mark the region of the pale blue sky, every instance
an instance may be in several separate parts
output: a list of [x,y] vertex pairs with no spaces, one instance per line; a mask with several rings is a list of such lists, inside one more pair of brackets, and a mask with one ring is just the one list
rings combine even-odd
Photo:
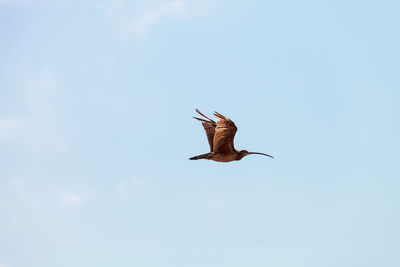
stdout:
[[[144,267],[233,266],[310,267],[353,267],[400,266],[400,166],[399,162],[400,140],[400,1],[298,1],[154,0],[148,1],[0,0],[0,267],[127,266]],[[195,107],[209,115],[216,110],[237,123],[236,148],[269,153],[276,157],[249,156],[238,162],[188,161],[189,157],[207,152],[208,145],[200,123],[194,120]]]

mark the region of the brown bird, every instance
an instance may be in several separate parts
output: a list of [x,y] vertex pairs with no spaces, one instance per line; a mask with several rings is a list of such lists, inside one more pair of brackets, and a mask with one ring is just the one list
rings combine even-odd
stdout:
[[254,152],[249,152],[245,150],[239,151],[234,148],[233,140],[234,142],[234,137],[237,131],[237,128],[233,121],[216,112],[213,114],[220,120],[216,122],[206,116],[197,109],[195,111],[205,118],[205,119],[194,117],[192,117],[200,121],[201,121],[206,133],[210,147],[211,152],[204,154],[189,158],[191,160],[206,159],[221,162],[228,162],[236,160],[240,160],[244,157],[251,154],[258,154],[266,156],[273,158],[272,156],[264,153]]

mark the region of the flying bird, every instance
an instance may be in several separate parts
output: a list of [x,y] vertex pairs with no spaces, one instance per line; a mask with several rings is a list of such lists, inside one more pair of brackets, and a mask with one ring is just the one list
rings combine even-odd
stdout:
[[208,153],[189,158],[190,160],[194,160],[203,159],[212,160],[220,162],[228,162],[236,160],[240,160],[244,157],[251,154],[257,154],[267,156],[273,158],[272,156],[264,153],[254,152],[249,152],[245,150],[238,151],[234,147],[234,137],[237,131],[237,128],[233,121],[216,112],[213,114],[220,120],[216,122],[206,116],[197,109],[196,108],[196,112],[206,119],[194,117],[192,117],[202,122],[202,124],[205,130],[210,147],[210,152]]

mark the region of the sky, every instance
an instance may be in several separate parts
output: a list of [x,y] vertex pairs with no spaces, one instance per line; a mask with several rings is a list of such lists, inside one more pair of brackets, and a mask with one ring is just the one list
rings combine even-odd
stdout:
[[[58,0],[0,0],[0,267],[126,266],[149,267],[251,266],[290,267],[351,267],[400,266],[400,166],[399,162],[400,140],[400,2],[388,0],[229,1],[225,0],[102,0],[98,1]],[[216,111],[232,119],[238,128],[235,140],[235,148],[272,154],[275,158],[253,155],[236,162],[222,163],[204,160],[188,161],[190,157],[208,152],[208,144],[201,124],[193,118],[196,107],[209,116]]]

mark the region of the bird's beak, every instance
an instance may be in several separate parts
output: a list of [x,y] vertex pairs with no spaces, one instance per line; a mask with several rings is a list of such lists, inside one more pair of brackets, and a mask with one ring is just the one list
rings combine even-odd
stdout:
[[275,158],[272,156],[264,153],[254,152],[248,152],[248,154],[257,154],[267,156],[271,158]]

